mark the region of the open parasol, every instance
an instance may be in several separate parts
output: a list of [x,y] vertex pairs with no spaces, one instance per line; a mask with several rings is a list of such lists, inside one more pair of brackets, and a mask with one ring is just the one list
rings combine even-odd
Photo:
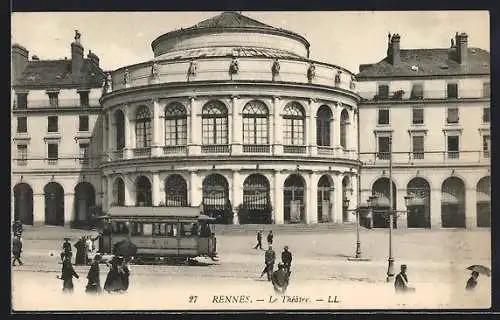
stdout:
[[129,240],[125,239],[118,242],[114,245],[114,255],[118,256],[129,257],[136,255],[137,251],[137,246],[134,244]]
[[465,269],[478,272],[480,274],[486,275],[486,276],[490,277],[491,275],[491,271],[488,267],[481,265],[472,265]]

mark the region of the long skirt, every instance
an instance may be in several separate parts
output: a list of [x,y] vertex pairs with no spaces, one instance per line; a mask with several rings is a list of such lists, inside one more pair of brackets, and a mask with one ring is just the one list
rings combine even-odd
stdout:
[[89,282],[86,287],[86,290],[84,290],[88,293],[101,293],[102,291],[102,287],[101,289],[100,283],[90,282]]
[[72,293],[74,288],[73,281],[73,279],[71,278],[69,279],[64,279],[63,282],[63,292],[70,293]]

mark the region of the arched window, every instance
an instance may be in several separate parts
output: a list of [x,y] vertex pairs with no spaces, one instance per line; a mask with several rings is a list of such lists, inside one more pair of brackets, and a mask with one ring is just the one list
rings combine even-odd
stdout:
[[125,204],[125,186],[124,182],[121,178],[117,178],[114,183],[113,186],[113,204],[117,206],[124,206]]
[[165,184],[166,206],[171,207],[183,207],[187,206],[187,185],[185,180],[181,176],[177,174],[173,174],[166,179]]
[[317,146],[331,146],[331,139],[330,141],[331,131],[332,113],[330,109],[327,105],[322,105],[319,109],[317,113],[316,126],[317,130],[316,135],[316,140]]
[[347,127],[349,123],[349,115],[346,109],[344,109],[343,111],[342,109],[340,120],[340,143],[343,148],[347,148]]
[[137,178],[136,183],[136,206],[152,206],[152,188],[149,179],[144,176],[141,176]]
[[146,106],[142,106],[137,110],[136,117],[135,129],[136,133],[136,148],[145,148],[150,147],[151,143],[151,138],[152,134],[151,129],[151,118],[149,110]]
[[305,113],[303,107],[299,103],[295,102],[290,102],[285,106],[283,115],[284,121],[284,145],[305,145],[305,137],[304,133],[305,129]]
[[186,110],[182,104],[177,102],[175,102],[168,105],[165,110],[165,145],[170,146],[187,145],[187,117]]
[[255,144],[262,145],[266,145],[269,143],[268,134],[268,110],[266,106],[263,102],[257,101],[254,100],[246,104],[243,110],[243,143],[248,145]]
[[114,114],[115,119],[116,133],[116,150],[123,150],[125,147],[125,126],[124,115],[122,111],[121,110],[117,110]]
[[203,145],[223,145],[228,144],[228,113],[227,109],[223,103],[219,101],[211,101],[204,105],[202,112],[202,127]]

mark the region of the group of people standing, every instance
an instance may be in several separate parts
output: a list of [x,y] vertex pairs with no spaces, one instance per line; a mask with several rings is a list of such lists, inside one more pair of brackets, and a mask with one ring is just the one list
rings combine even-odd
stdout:
[[[103,292],[103,290],[109,293],[123,293],[127,291],[129,286],[130,268],[128,264],[128,260],[120,256],[115,256],[109,264],[105,262],[110,268],[105,281],[104,288],[101,287],[100,276],[100,263],[103,262],[100,255],[96,254],[93,259],[87,275],[88,281],[85,292],[94,294]],[[64,258],[61,275],[58,279],[63,280],[63,292],[72,293],[74,289],[73,278],[79,279],[79,276],[74,269],[69,255],[65,255]]]
[[[264,260],[265,266],[260,276],[261,278],[265,273],[267,276],[267,280],[272,282],[275,291],[283,294],[288,286],[291,273],[292,254],[289,250],[289,246],[285,246],[281,255],[281,261],[278,265],[278,269],[274,272],[274,266],[276,262],[276,253],[273,249],[273,241],[274,235],[271,229],[267,236],[268,249],[266,251],[264,255]],[[254,249],[260,248],[262,251],[262,236],[263,230],[259,230],[257,233],[257,243]]]
[[[89,235],[79,237],[78,241],[74,245],[75,249],[76,247],[75,265],[90,265],[93,261],[92,257],[97,250],[94,243],[100,236],[93,238]],[[72,246],[68,238],[64,238],[65,241],[62,246],[63,250],[61,253],[61,261],[65,261],[65,257],[69,257],[70,261],[72,258]]]

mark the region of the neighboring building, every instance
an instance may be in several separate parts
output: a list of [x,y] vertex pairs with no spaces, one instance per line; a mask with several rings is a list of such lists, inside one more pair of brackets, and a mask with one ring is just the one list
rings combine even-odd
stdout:
[[[362,98],[359,106],[360,148],[360,160],[363,164],[361,176],[361,199],[366,200],[373,192],[378,196],[379,204],[389,206],[389,159],[392,152],[393,208],[406,211],[404,196],[413,194],[407,215],[399,218],[396,225],[418,228],[443,227],[490,227],[490,155],[491,150],[490,133],[490,53],[482,49],[468,47],[468,35],[456,33],[450,48],[400,50],[400,35],[389,35],[387,57],[375,64],[361,66],[357,77],[359,93]],[[383,227],[389,225],[382,215],[376,214],[373,221],[375,226]]]
[[12,45],[12,123],[11,127],[12,179],[12,203],[13,217],[20,220],[25,224],[67,225],[71,222],[86,224],[93,214],[97,214],[102,201],[101,174],[99,167],[101,149],[100,122],[101,108],[99,102],[104,74],[99,65],[99,58],[90,51],[85,59],[83,47],[80,42],[80,34],[76,32],[75,40],[71,45],[71,59],[57,60],[41,60],[35,56],[28,58],[28,50],[17,44]]
[[[357,104],[360,98],[354,91],[353,74],[344,68],[309,59],[309,43],[300,35],[266,25],[237,13],[224,13],[189,28],[165,33],[152,42],[154,58],[150,61],[118,69],[107,75],[99,107],[95,98],[100,97],[101,71],[93,60],[84,60],[74,44],[72,61],[28,61],[26,50],[14,46],[14,71],[22,72],[14,87],[17,97],[13,121],[24,116],[28,119],[28,127],[12,134],[15,142],[13,176],[15,213],[28,224],[32,221],[50,224],[58,224],[84,218],[74,197],[81,182],[94,192],[96,205],[106,211],[113,206],[156,206],[202,206],[205,213],[216,217],[223,223],[347,222],[353,218],[343,206],[343,198],[349,196],[351,209],[357,206],[357,183],[359,166],[357,144]],[[90,89],[90,106],[82,107],[77,103],[51,105],[55,91],[75,98],[79,89]],[[83,138],[91,145],[91,162],[82,165],[77,154]],[[83,115],[89,115],[88,131],[82,133],[77,130],[78,118]],[[79,61],[93,69],[80,78],[73,75],[87,68],[71,67]],[[54,126],[52,117],[57,117],[59,135],[44,131],[47,124]],[[103,117],[102,136],[99,115]]]
[[343,195],[352,197],[351,206],[356,207],[355,189],[359,163],[357,159],[357,105],[359,98],[352,90],[352,73],[342,67],[309,60],[309,43],[300,35],[266,25],[237,13],[227,12],[201,22],[195,26],[170,32],[160,36],[151,43],[154,57],[151,61],[125,67],[111,72],[106,93],[101,99],[106,124],[104,151],[111,156],[101,167],[107,191],[104,197],[105,210],[110,206],[203,206],[204,213],[217,217],[221,223],[244,223],[253,222],[281,224],[291,222],[313,223],[327,221],[343,222],[351,219],[343,207]]

